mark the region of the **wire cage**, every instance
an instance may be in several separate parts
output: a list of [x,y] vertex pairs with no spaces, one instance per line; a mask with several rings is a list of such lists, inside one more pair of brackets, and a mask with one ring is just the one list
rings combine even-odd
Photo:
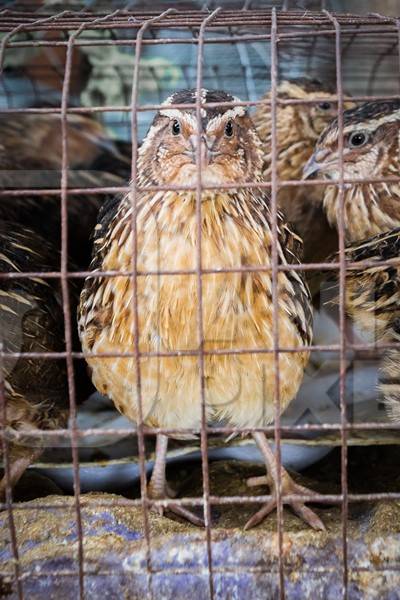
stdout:
[[[377,375],[360,364],[396,344],[349,340],[346,331],[346,274],[361,265],[347,261],[344,225],[344,192],[354,181],[345,179],[342,146],[339,141],[339,174],[336,180],[280,179],[277,169],[279,109],[286,106],[315,106],[325,98],[286,98],[279,93],[279,82],[303,77],[321,79],[333,87],[331,100],[337,108],[339,140],[345,128],[343,113],[348,103],[399,99],[400,20],[394,16],[372,13],[358,16],[356,2],[347,14],[340,2],[313,1],[300,3],[283,2],[165,3],[149,8],[147,3],[76,3],[61,11],[60,6],[11,3],[0,11],[0,118],[17,119],[24,115],[59,115],[59,161],[55,176],[41,168],[27,176],[9,166],[0,190],[0,203],[19,198],[58,198],[60,257],[58,268],[0,273],[1,281],[38,279],[60,283],[64,344],[61,351],[10,351],[0,335],[1,362],[24,360],[64,361],[67,369],[68,426],[20,432],[7,426],[7,369],[2,369],[1,400],[5,497],[2,505],[5,548],[0,567],[0,592],[9,598],[36,598],[45,590],[61,597],[185,598],[191,593],[195,598],[396,597],[399,581],[399,527],[392,521],[380,538],[371,530],[368,544],[357,528],[352,506],[383,504],[392,520],[391,506],[400,500],[400,488],[395,467],[391,470],[392,485],[374,485],[366,467],[364,483],[354,491],[350,476],[355,447],[362,446],[359,460],[379,471],[399,440],[399,423],[388,420],[374,390]],[[155,115],[167,97],[181,88],[194,88],[198,92],[192,105],[170,104],[168,110],[191,107],[200,118],[204,105],[200,89],[221,89],[236,96],[233,101],[214,102],[213,107],[246,107],[251,115],[262,106],[271,113],[271,176],[263,181],[249,181],[238,186],[244,189],[262,189],[271,199],[271,264],[203,267],[201,221],[203,184],[199,159],[195,185],[145,187],[138,181],[137,152]],[[81,421],[77,368],[88,356],[75,344],[76,322],[71,296],[94,271],[88,264],[72,265],[69,254],[72,232],[68,216],[69,203],[90,195],[101,204],[106,197],[129,194],[131,201],[132,258],[130,270],[123,273],[134,291],[131,309],[136,340],[130,352],[99,354],[104,358],[132,358],[138,384],[139,416],[136,425],[108,416],[101,425]],[[219,350],[208,349],[204,337],[203,278],[253,272],[271,274],[272,347],[235,347]],[[263,427],[237,427],[208,422],[204,363],[211,354],[230,356],[274,356],[275,421]],[[197,240],[195,268],[140,271],[137,264],[137,200],[143,192],[191,190],[196,196]],[[278,194],[281,189],[295,190],[301,185],[311,190],[329,185],[338,187],[340,202],[337,259],[284,265],[278,256]],[[195,277],[198,296],[196,319],[198,348],[143,352],[139,344],[138,279],[184,276]],[[218,524],[218,516],[229,507],[241,514],[271,500],[271,495],[228,487],[215,494],[214,458],[238,457],[238,450],[253,432],[262,431],[274,441],[278,473],[276,522],[255,534]],[[278,277],[284,272],[337,274],[338,322],[334,335],[314,335],[314,340],[298,348],[280,345]],[[200,429],[151,427],[144,419],[141,403],[142,359],[184,356],[198,360],[199,393],[193,400],[201,405]],[[305,466],[336,447],[336,492],[320,492],[314,496],[324,517],[336,511],[339,526],[331,532],[307,532],[293,528],[283,507],[281,464]],[[112,142],[123,148],[130,177],[126,181],[102,179],[103,166],[91,170],[91,178],[75,178],[69,124],[74,115],[88,116],[107,127]],[[177,435],[184,433],[198,436],[197,455],[193,455],[193,444],[178,443],[170,458],[197,460],[197,478],[201,480],[196,492],[172,499],[150,499],[146,482],[156,434]],[[27,439],[50,449],[41,460],[40,473],[53,477],[58,470],[66,496],[16,501],[10,478],[10,445]],[[288,418],[280,410],[280,355],[311,351],[300,402]],[[22,532],[30,523],[46,530],[46,517],[70,521],[65,539],[46,558]],[[153,521],[151,509],[173,505],[204,511],[205,529],[176,529],[164,519]],[[104,534],[119,536],[137,554],[129,556],[110,546],[94,558],[90,542],[104,524]],[[109,509],[131,512],[139,518],[129,528],[124,520],[110,523]],[[107,485],[102,474],[116,465],[125,486]],[[308,403],[311,386],[320,381],[315,396],[324,395],[323,408]],[[365,412],[357,401],[366,391],[373,397],[374,408]],[[103,450],[111,443],[122,444],[117,461]],[[140,487],[133,485],[129,462],[134,453]],[[68,470],[54,465],[58,452],[67,452]],[[122,272],[97,270],[94,277],[119,278]],[[86,491],[126,491],[121,495],[86,495]],[[231,454],[224,453],[231,435],[237,443]],[[300,447],[317,454],[299,461]],[[237,182],[212,187],[222,191],[238,187]],[[98,469],[90,474],[90,464],[97,452]],[[375,445],[382,449],[377,459],[368,448]],[[318,479],[324,468],[317,464],[312,475]],[[306,501],[308,496],[293,495],[291,500]],[[173,532],[163,547],[162,535]],[[325,306],[325,296],[321,293],[319,310]],[[321,365],[330,364],[329,379]],[[288,450],[298,458],[287,459]],[[309,553],[301,555],[302,543]]]

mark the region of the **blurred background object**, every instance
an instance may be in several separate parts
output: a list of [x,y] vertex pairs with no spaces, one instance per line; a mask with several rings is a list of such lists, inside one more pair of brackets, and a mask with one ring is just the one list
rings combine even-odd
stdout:
[[[78,36],[86,40],[126,40],[128,45],[78,46],[74,47],[70,89],[70,106],[129,106],[134,60],[134,46],[129,46],[129,40],[136,29],[111,29],[112,19],[109,28],[95,29],[88,28]],[[65,46],[47,46],[8,48],[4,59],[4,74],[0,83],[0,107],[38,106],[51,103],[59,105],[64,74]],[[145,39],[159,39],[160,43],[142,46],[139,100],[140,104],[158,104],[175,90],[195,86],[197,46],[189,41],[196,32],[187,28],[158,28],[145,33]],[[269,43],[264,40],[205,44],[203,86],[213,89],[222,89],[250,101],[258,100],[269,89],[270,57]],[[351,94],[390,94],[399,92],[400,78],[392,76],[398,69],[397,33],[377,34],[344,36],[342,47],[343,75],[346,90]],[[334,37],[321,35],[302,38],[282,39],[279,45],[279,79],[291,79],[304,76],[315,77],[327,84],[335,84]],[[328,10],[364,14],[377,11],[383,15],[395,14],[396,2],[389,0],[363,2],[359,0],[290,0],[270,1],[252,0],[200,1],[180,1],[172,3],[176,10],[193,9],[213,10],[217,6],[247,10],[276,8],[300,15],[312,11]],[[10,1],[5,3],[8,10],[32,10],[36,19],[65,10],[71,11],[88,10],[104,15],[112,10],[149,11],[148,2],[113,2],[111,7],[109,3],[92,1],[82,2],[26,2]],[[98,115],[110,129],[117,139],[130,140],[129,114],[115,110]],[[12,37],[13,41],[39,39],[46,42],[65,40],[65,31],[41,31],[34,33],[17,32]],[[208,30],[205,37],[222,38],[229,34],[248,34],[251,29],[238,26],[224,28]],[[153,117],[153,112],[139,112],[139,138],[143,138]],[[172,5],[169,0],[159,0],[151,5],[151,11],[164,10]],[[164,43],[171,37],[182,40],[187,39],[188,43]],[[252,24],[251,33],[258,34],[266,33],[265,28],[256,28]],[[280,32],[285,31],[285,25],[280,25]]]

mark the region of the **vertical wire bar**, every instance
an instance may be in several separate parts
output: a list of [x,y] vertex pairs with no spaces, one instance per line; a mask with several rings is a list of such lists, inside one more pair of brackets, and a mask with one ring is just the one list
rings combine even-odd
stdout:
[[131,272],[130,281],[132,288],[132,321],[134,344],[134,355],[137,395],[138,409],[137,435],[138,441],[138,455],[139,461],[144,533],[146,542],[146,567],[148,596],[153,599],[152,582],[151,539],[148,510],[149,502],[147,491],[146,464],[143,412],[143,404],[140,362],[139,321],[137,285],[138,276],[137,260],[138,256],[137,237],[137,161],[138,149],[137,118],[139,71],[143,37],[149,27],[166,16],[177,11],[174,9],[168,9],[155,17],[144,22],[137,32],[135,58],[132,80],[131,99],[131,123],[130,121],[132,150],[131,163],[130,203],[132,210],[131,214],[132,252],[130,268]]
[[327,11],[324,11],[334,26],[335,30],[336,83],[338,102],[338,130],[339,176],[337,185],[339,192],[338,198],[339,202],[338,228],[339,240],[339,297],[340,359],[339,373],[340,375],[339,390],[341,421],[341,481],[342,503],[342,544],[343,566],[343,596],[344,600],[348,597],[348,516],[348,490],[347,475],[348,459],[347,436],[347,411],[345,395],[346,355],[345,320],[346,320],[345,303],[346,270],[345,253],[345,239],[344,230],[345,226],[344,215],[344,175],[343,152],[344,148],[343,133],[344,124],[343,117],[343,95],[341,49],[341,29],[338,20]]
[[273,313],[273,333],[274,387],[275,419],[274,424],[275,450],[278,476],[277,495],[277,528],[278,550],[279,586],[279,596],[281,600],[285,600],[285,589],[283,555],[283,531],[284,527],[283,516],[281,466],[281,441],[280,418],[280,381],[279,358],[279,322],[278,269],[278,242],[277,197],[279,182],[277,171],[277,158],[278,154],[277,139],[277,93],[278,77],[277,22],[276,9],[273,7],[271,15],[271,122],[271,227],[272,238],[271,265]]
[[3,344],[0,340],[0,408],[1,412],[0,416],[2,440],[2,448],[4,472],[4,476],[6,484],[5,489],[5,502],[7,513],[8,523],[8,527],[10,535],[13,559],[14,567],[14,579],[17,590],[18,600],[24,600],[24,596],[22,583],[20,577],[19,553],[16,530],[14,519],[12,497],[12,491],[10,477],[10,467],[9,444],[6,434],[6,423],[7,416],[5,392],[4,370],[3,361]]
[[80,505],[80,481],[78,449],[76,396],[73,359],[71,355],[72,349],[72,332],[68,283],[68,194],[67,190],[68,178],[68,153],[67,130],[67,107],[69,91],[69,86],[72,62],[74,34],[69,38],[67,48],[64,79],[62,88],[61,111],[62,158],[61,169],[61,266],[60,273],[64,319],[65,344],[67,356],[66,358],[71,432],[71,447],[73,467],[76,521],[78,540],[78,572],[79,594],[80,600],[84,600],[83,545],[83,529]]
[[[397,34],[397,40],[398,58],[398,68],[399,78],[400,76],[400,18],[398,18],[394,21],[396,22]],[[399,79],[399,83],[400,85],[400,81]]]
[[[68,240],[68,168],[69,162],[67,132],[67,113],[74,44],[75,40],[85,28],[99,21],[108,20],[112,15],[105,16],[83,24],[69,37],[66,54],[64,79],[62,88],[61,105],[61,138],[62,150],[61,173],[61,257],[60,276],[64,322],[64,327],[70,417],[71,431],[71,448],[73,468],[76,521],[78,540],[78,574],[79,596],[80,600],[84,600],[84,564],[83,541],[83,528],[80,504],[80,480],[78,447],[79,441],[77,429],[77,414],[75,380],[74,375],[71,315],[68,285]],[[111,14],[118,14],[118,10]]]
[[202,21],[199,31],[197,58],[196,91],[196,110],[197,132],[196,165],[197,178],[196,183],[196,211],[197,231],[196,264],[198,299],[197,306],[197,321],[199,352],[198,359],[200,383],[201,409],[201,450],[203,485],[204,515],[206,530],[206,539],[210,600],[214,599],[214,589],[212,555],[211,530],[210,489],[209,475],[208,452],[206,404],[205,389],[204,360],[203,304],[202,259],[202,222],[201,217],[202,187],[201,164],[201,146],[202,124],[201,114],[202,106],[202,89],[204,50],[204,35],[207,26],[222,9],[218,8]]

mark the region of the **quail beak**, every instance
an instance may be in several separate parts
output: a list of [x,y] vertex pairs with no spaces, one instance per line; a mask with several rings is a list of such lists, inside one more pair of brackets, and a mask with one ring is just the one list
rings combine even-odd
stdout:
[[313,175],[313,179],[317,173],[325,167],[324,159],[327,157],[327,153],[323,151],[318,151],[313,154],[308,161],[304,167],[303,172],[303,179],[310,179]]
[[[215,154],[212,149],[215,139],[216,138],[210,138],[203,134],[200,139],[200,153],[201,167],[204,168],[208,166],[212,161]],[[195,163],[197,161],[198,135],[191,135],[190,140],[193,158]]]

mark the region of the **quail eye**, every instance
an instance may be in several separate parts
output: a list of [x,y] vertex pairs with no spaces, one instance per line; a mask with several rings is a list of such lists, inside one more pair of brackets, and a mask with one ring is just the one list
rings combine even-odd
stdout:
[[349,137],[348,145],[352,148],[357,148],[361,147],[367,143],[368,139],[368,135],[366,132],[360,131],[356,131],[358,132],[353,132]]
[[318,107],[322,110],[326,111],[331,109],[332,107],[332,103],[325,101],[318,103]]
[[172,123],[172,131],[173,135],[179,135],[181,131],[181,129],[179,121],[175,119]]
[[234,127],[232,121],[229,120],[226,124],[225,127],[225,135],[228,137],[232,137],[234,132]]

